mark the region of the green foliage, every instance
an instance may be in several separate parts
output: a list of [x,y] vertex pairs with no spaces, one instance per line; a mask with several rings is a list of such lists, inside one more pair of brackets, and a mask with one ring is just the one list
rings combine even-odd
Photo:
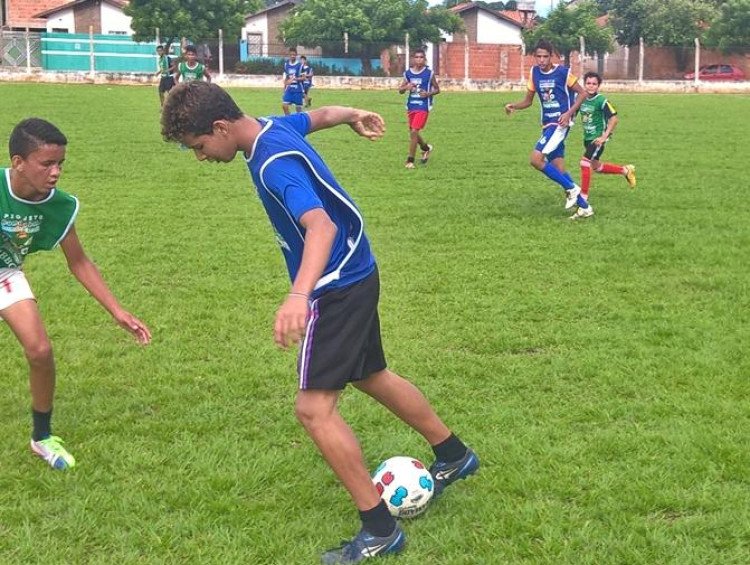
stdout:
[[702,36],[707,23],[711,22],[717,11],[716,4],[707,0],[660,0],[656,2],[649,0],[607,0],[607,5],[610,9],[611,23],[615,31],[618,42],[623,45],[637,45],[641,36],[649,45],[691,46],[696,38]]
[[407,31],[414,45],[421,45],[428,41],[437,42],[440,38],[441,30],[452,32],[458,30],[461,24],[461,19],[442,7],[430,9],[426,0],[362,0],[358,2],[347,0],[308,0],[295,8],[292,14],[280,25],[283,38],[287,44],[295,44],[313,47],[330,40],[342,41],[346,31],[350,42],[365,44],[376,43],[387,43],[392,44],[403,43]]
[[223,30],[226,38],[239,37],[241,28],[244,22],[244,16],[263,6],[261,0],[202,0],[198,2],[191,0],[131,0],[123,11],[132,18],[131,26],[135,33],[134,37],[135,41],[149,41],[155,39],[155,31],[158,27],[160,35],[165,43],[172,43],[184,37],[196,40],[217,37],[219,28]]
[[538,40],[545,39],[551,41],[567,61],[571,51],[576,51],[580,49],[580,37],[584,37],[586,53],[590,55],[597,53],[602,54],[613,51],[613,30],[607,26],[602,27],[596,23],[597,7],[593,2],[587,2],[572,8],[567,7],[564,3],[560,3],[549,15],[547,19],[538,25],[523,32],[524,40],[528,50],[532,49]]
[[750,0],[728,0],[721,5],[718,17],[712,23],[706,35],[707,43],[718,47],[726,52],[745,52],[750,51]]

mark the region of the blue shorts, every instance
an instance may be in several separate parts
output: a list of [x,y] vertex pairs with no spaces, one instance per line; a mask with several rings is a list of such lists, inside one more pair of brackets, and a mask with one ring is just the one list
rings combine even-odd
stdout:
[[542,129],[542,134],[535,146],[535,150],[540,151],[550,161],[555,159],[564,157],[565,151],[565,147],[564,143],[569,131],[569,127],[551,125]]
[[284,92],[282,99],[282,103],[286,105],[288,104],[292,104],[296,106],[303,106],[303,90],[299,89],[292,90],[287,88]]
[[307,94],[312,86],[312,84],[303,84],[303,90],[305,94]]

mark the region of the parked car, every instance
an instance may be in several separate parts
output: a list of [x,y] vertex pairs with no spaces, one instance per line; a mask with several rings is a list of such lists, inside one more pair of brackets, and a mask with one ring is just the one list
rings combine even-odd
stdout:
[[[721,64],[714,64],[701,67],[699,70],[699,80],[706,81],[745,81],[745,74],[743,70],[735,65]],[[694,80],[696,74],[693,72],[683,75],[686,80]]]

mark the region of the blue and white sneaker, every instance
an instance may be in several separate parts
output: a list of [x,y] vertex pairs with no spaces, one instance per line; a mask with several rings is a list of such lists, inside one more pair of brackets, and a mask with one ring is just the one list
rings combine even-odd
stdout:
[[397,524],[391,535],[384,537],[373,536],[364,530],[360,530],[356,537],[350,541],[345,543],[340,547],[326,551],[321,558],[322,564],[343,564],[358,563],[369,558],[398,553],[403,550],[405,543],[405,535]]
[[435,489],[434,496],[440,495],[445,488],[454,482],[460,479],[464,479],[478,471],[480,464],[479,459],[475,452],[468,447],[466,453],[460,460],[453,462],[436,461],[429,470],[435,481]]

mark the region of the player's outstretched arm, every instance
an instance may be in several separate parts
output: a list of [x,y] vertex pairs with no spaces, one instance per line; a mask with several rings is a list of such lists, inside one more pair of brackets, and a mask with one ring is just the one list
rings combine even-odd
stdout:
[[535,91],[527,90],[525,98],[519,102],[506,104],[504,108],[507,115],[513,114],[512,113],[517,110],[522,110],[531,106],[533,102],[534,92]]
[[122,308],[102,277],[96,266],[86,255],[75,232],[75,228],[71,227],[69,232],[60,244],[70,271],[87,291],[107,310],[121,327],[128,331],[142,344],[148,344],[151,340],[151,333],[146,325],[127,311]]
[[314,110],[308,113],[311,123],[310,132],[313,132],[343,124],[347,124],[359,135],[367,138],[373,141],[382,137],[385,131],[385,124],[383,119],[380,115],[376,113],[354,108],[337,106],[330,106]]

